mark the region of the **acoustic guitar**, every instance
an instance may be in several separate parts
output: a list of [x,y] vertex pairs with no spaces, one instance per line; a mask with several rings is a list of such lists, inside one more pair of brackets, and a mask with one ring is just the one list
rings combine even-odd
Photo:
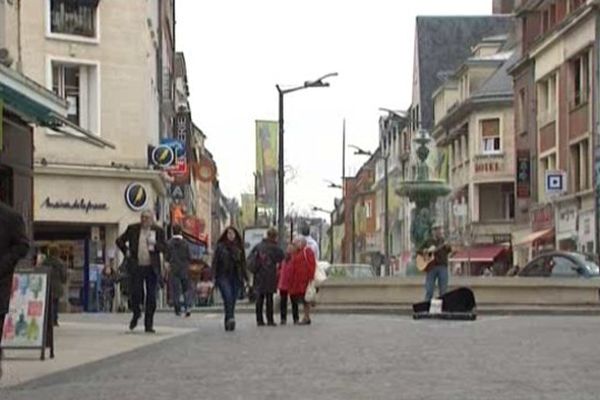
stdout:
[[415,262],[416,260],[416,267],[420,272],[424,272],[431,264],[435,258],[435,253],[440,249],[449,244],[444,243],[437,247],[432,245],[428,248],[423,250],[424,251],[417,252]]
[[433,246],[429,248],[417,253],[415,258],[417,268],[420,272],[424,272],[430,265],[434,261],[436,248]]

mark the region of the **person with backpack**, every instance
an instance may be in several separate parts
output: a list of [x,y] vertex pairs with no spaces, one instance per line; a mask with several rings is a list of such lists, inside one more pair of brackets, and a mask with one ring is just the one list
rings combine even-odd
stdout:
[[[173,228],[173,237],[168,241],[167,246],[166,259],[169,264],[169,275],[171,286],[174,309],[176,315],[180,316],[183,307],[186,318],[191,316],[191,307],[192,303],[189,285],[189,269],[191,261],[190,247],[183,237],[182,227],[176,224]],[[184,305],[181,304],[181,298],[182,294],[184,299]]]
[[268,230],[266,238],[254,248],[249,257],[249,269],[254,275],[254,288],[256,296],[256,320],[258,326],[264,326],[263,307],[266,300],[266,317],[268,326],[276,326],[274,321],[273,298],[274,294],[277,290],[277,265],[286,258],[283,251],[278,245],[278,231],[273,228]]

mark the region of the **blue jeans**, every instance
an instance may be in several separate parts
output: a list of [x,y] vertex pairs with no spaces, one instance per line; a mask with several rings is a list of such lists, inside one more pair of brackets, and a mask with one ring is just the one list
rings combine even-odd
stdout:
[[241,284],[236,276],[224,276],[216,279],[216,284],[221,294],[222,299],[223,299],[225,315],[225,321],[232,320],[234,319],[235,307],[236,302],[238,298],[240,289],[241,289]]
[[[189,312],[191,309],[192,300],[191,302],[191,294],[189,288],[189,280],[187,276],[183,276],[173,275],[171,278],[171,285],[173,300],[174,309],[176,314],[180,314],[183,307],[184,312]],[[184,303],[182,306],[180,297],[181,298],[182,294],[184,298]]]
[[448,272],[448,266],[435,266],[428,269],[426,277],[425,287],[426,291],[425,298],[426,301],[430,301],[433,297],[435,286],[436,279],[438,281],[439,291],[439,295],[440,297],[445,294],[447,290],[449,277]]

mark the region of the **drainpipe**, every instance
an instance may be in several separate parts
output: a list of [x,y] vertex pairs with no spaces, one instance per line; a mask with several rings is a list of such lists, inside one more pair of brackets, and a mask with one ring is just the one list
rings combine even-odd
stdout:
[[17,44],[18,48],[17,53],[17,63],[16,68],[19,73],[23,73],[22,56],[22,48],[21,27],[22,23],[21,14],[21,0],[16,0],[17,22]]
[[157,82],[159,105],[159,138],[163,138],[163,119],[164,115],[163,104],[163,97],[164,93],[163,86],[163,12],[162,14],[163,6],[163,0],[158,0],[158,24],[157,28],[158,44],[157,71]]
[[595,36],[593,52],[594,52],[593,63],[594,68],[593,89],[593,101],[592,120],[594,129],[594,133],[592,139],[594,147],[594,163],[595,168],[593,169],[595,186],[595,240],[596,252],[600,257],[600,108],[600,41],[600,1],[596,0],[593,5],[595,9]]

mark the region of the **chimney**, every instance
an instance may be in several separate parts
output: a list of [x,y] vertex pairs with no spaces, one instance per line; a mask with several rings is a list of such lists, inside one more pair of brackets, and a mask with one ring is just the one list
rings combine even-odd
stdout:
[[494,15],[499,14],[512,14],[515,8],[515,0],[493,0],[493,13]]

